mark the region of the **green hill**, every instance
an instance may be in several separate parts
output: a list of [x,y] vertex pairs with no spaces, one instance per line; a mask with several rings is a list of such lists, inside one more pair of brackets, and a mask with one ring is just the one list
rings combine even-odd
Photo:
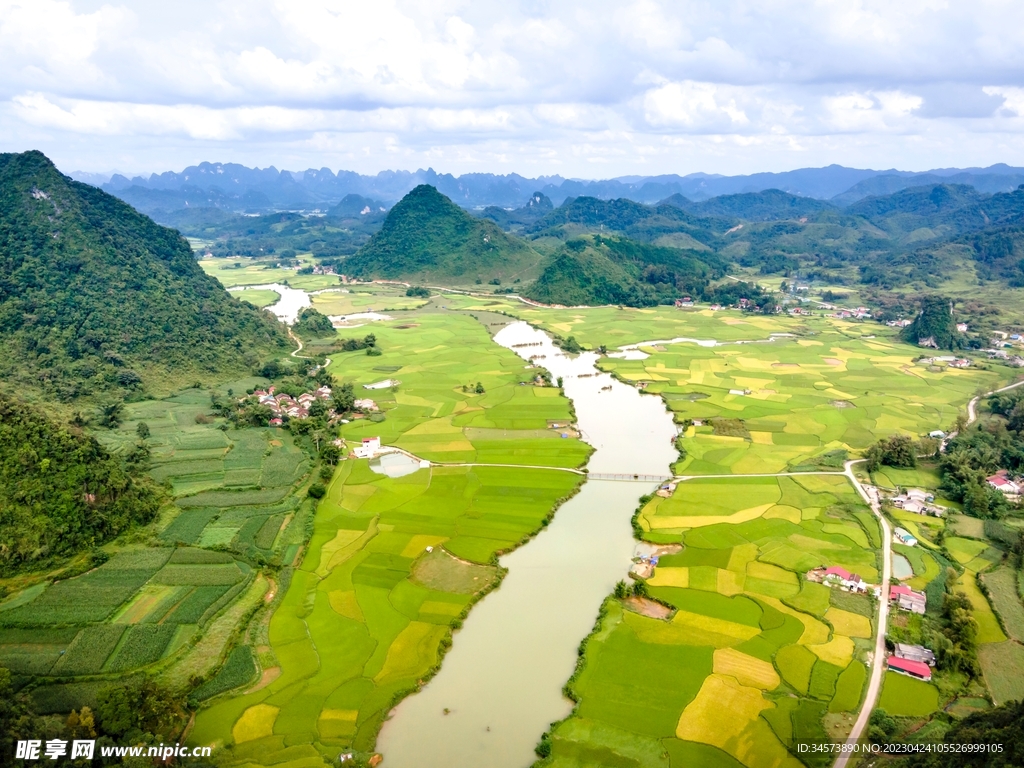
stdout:
[[287,345],[284,328],[269,315],[231,297],[215,279],[205,275],[193,257],[189,244],[178,232],[160,226],[119,199],[63,176],[41,152],[0,155],[0,337],[6,353],[0,358],[0,378],[63,400],[110,391],[121,393],[149,385],[162,390],[212,374],[235,374],[250,369],[255,355]]
[[116,457],[111,456],[97,441],[74,428],[59,425],[35,409],[0,394],[0,577],[22,567],[41,564],[105,542],[135,523],[149,522],[156,513],[160,499],[150,480],[140,480]]
[[941,296],[927,296],[922,299],[921,310],[915,320],[901,332],[901,338],[909,343],[949,350],[957,349],[963,346],[964,336],[957,331],[950,300]]
[[434,280],[459,283],[531,277],[537,273],[541,256],[524,242],[504,232],[491,221],[473,217],[431,186],[420,184],[391,209],[381,229],[356,254],[345,261],[343,267],[346,274],[367,278]]
[[620,304],[639,307],[656,305],[685,295],[701,296],[711,280],[725,275],[725,263],[715,255],[647,244],[622,238],[595,235],[571,240],[551,257],[539,278],[523,292],[526,297],[547,304],[575,305]]

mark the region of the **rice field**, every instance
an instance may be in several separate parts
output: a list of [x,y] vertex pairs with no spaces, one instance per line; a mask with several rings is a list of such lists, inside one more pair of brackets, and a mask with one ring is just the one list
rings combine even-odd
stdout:
[[587,646],[585,667],[572,686],[581,703],[573,716],[553,729],[551,766],[573,765],[573,757],[595,747],[590,734],[599,728],[619,733],[621,746],[611,747],[601,765],[614,765],[652,739],[669,746],[669,765],[690,765],[674,758],[700,749],[708,764],[763,766],[802,765],[788,750],[795,738],[818,738],[825,713],[856,711],[867,676],[859,644],[872,636],[871,608],[850,595],[845,608],[832,605],[832,589],[803,580],[803,572],[819,565],[841,565],[870,579],[877,578],[878,564],[862,522],[860,501],[844,477],[824,475],[774,478],[699,478],[680,483],[670,498],[655,497],[641,511],[637,520],[651,541],[682,543],[681,553],[663,555],[648,585],[651,596],[676,609],[668,621],[624,611],[614,599]]
[[[262,667],[279,667],[280,673],[270,684],[247,693],[220,695],[199,711],[191,741],[223,745],[219,758],[226,764],[277,764],[296,759],[292,745],[310,745],[309,761],[347,749],[372,752],[382,720],[395,701],[429,678],[472,604],[501,579],[494,556],[513,548],[541,528],[560,500],[573,493],[582,478],[577,474],[515,465],[574,467],[584,462],[590,449],[576,439],[550,439],[549,421],[570,421],[569,404],[556,389],[520,385],[530,377],[521,359],[493,343],[483,325],[465,315],[426,310],[372,326],[383,354],[333,353],[331,369],[337,378],[360,386],[387,378],[398,379],[398,386],[365,393],[380,405],[386,418],[374,424],[362,419],[341,427],[344,438],[352,443],[372,435],[432,462],[431,466],[395,479],[372,471],[367,460],[343,461],[316,511],[310,543],[266,629],[269,650],[260,656]],[[447,462],[500,464],[508,466],[443,466]],[[463,390],[480,381],[485,394]]]
[[[860,452],[880,436],[900,432],[916,436],[950,425],[961,407],[979,387],[997,383],[997,375],[988,371],[945,369],[937,374],[913,362],[918,350],[888,338],[851,338],[834,325],[819,321],[812,336],[722,347],[702,347],[691,344],[662,345],[643,360],[601,359],[601,367],[629,382],[646,383],[646,392],[660,394],[679,422],[701,424],[687,430],[681,442],[687,456],[675,466],[676,473],[706,475],[777,472],[798,469],[820,469],[825,456],[836,451]],[[886,471],[876,478],[880,484],[934,487],[938,480],[932,470]],[[725,434],[715,426],[722,418],[742,427]]]

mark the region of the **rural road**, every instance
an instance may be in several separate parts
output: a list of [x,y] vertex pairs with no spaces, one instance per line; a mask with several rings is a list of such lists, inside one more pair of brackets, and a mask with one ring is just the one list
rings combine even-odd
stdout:
[[[847,744],[854,744],[862,737],[866,730],[867,724],[878,697],[881,686],[885,655],[885,640],[889,605],[887,590],[891,575],[891,530],[888,522],[882,514],[877,494],[873,488],[869,491],[859,482],[853,471],[853,466],[863,460],[849,460],[845,465],[845,474],[878,519],[882,527],[883,560],[882,577],[880,581],[883,592],[879,600],[876,641],[867,691],[862,708],[846,741]],[[843,754],[835,761],[835,768],[846,768],[852,753],[848,752]]]
[[986,397],[1012,389],[1024,385],[1024,379],[1017,382],[981,395],[976,396],[969,401],[968,406],[968,425],[972,424],[977,419],[976,408],[977,404],[982,397]]

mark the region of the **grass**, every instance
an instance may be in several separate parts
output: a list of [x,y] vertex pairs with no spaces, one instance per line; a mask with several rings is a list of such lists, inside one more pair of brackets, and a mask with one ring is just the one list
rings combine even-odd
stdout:
[[[681,474],[718,474],[775,472],[798,467],[812,468],[815,458],[835,450],[861,451],[880,436],[902,431],[917,436],[948,425],[977,388],[998,382],[996,374],[977,370],[932,372],[912,362],[918,351],[881,334],[875,339],[850,338],[840,324],[824,320],[807,320],[795,325],[791,320],[734,318],[747,334],[739,338],[764,338],[770,330],[815,334],[802,338],[711,348],[684,344],[668,345],[643,360],[601,359],[601,367],[628,381],[648,381],[647,391],[662,394],[678,419],[741,420],[750,438],[724,436],[712,426],[697,427],[692,436],[682,441],[688,455],[674,469]],[[937,478],[933,469],[893,472],[880,483],[935,487]],[[711,317],[700,321],[687,313],[695,327],[683,335],[699,338],[735,338],[736,334],[719,335],[723,321]],[[580,330],[576,323],[548,323],[562,335]],[[748,396],[731,395],[730,390],[751,390]],[[835,408],[835,402],[850,403],[853,407]],[[696,392],[707,396],[695,400],[687,396]],[[674,336],[661,330],[661,339]]]
[[888,670],[884,675],[882,692],[877,706],[892,715],[906,717],[924,718],[934,712],[939,705],[938,689],[932,685]]
[[253,305],[260,308],[270,306],[280,300],[280,294],[275,291],[267,289],[246,289],[233,293],[236,297]]
[[999,643],[1007,639],[988,600],[981,591],[976,582],[977,573],[966,569],[956,584],[956,590],[964,592],[971,601],[973,608],[973,616],[978,625],[977,642],[980,646],[987,643]]
[[979,647],[979,658],[986,683],[992,695],[994,703],[998,705],[1014,700],[1024,700],[1024,646],[1014,640],[1007,640],[1003,642],[985,644]]
[[1000,618],[1003,626],[1011,638],[1019,642],[1024,641],[1024,605],[1017,590],[1017,572],[1009,566],[1005,565],[995,570],[979,576],[988,591],[988,596]]

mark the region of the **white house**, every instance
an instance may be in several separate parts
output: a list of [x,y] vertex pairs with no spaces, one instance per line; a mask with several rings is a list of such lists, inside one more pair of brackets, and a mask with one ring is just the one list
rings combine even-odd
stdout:
[[381,445],[380,436],[376,437],[363,438],[361,446],[357,447],[354,451],[356,458],[372,458],[380,451]]
[[1020,493],[1020,486],[1016,483],[1008,479],[1005,472],[1001,472],[987,478],[988,484],[1005,494],[1010,495],[1016,495]]
[[895,542],[909,546],[915,546],[918,542],[916,538],[906,530],[900,527],[896,527],[893,533],[893,538]]
[[367,384],[363,385],[364,389],[371,390],[386,389],[398,384],[400,383],[396,380],[391,379],[387,379],[382,381],[371,384]]

